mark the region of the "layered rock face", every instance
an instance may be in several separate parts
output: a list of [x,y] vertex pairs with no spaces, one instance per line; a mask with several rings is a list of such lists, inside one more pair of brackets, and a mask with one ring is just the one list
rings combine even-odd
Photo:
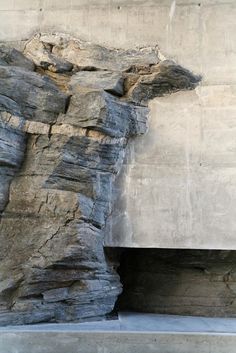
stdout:
[[6,47],[0,48],[0,240],[0,325],[44,322],[68,322],[103,317],[111,312],[121,290],[121,286],[115,263],[104,252],[103,243],[106,220],[112,209],[112,185],[120,170],[129,138],[146,133],[148,111],[147,102],[154,97],[184,89],[193,89],[201,79],[170,60],[160,61],[158,48],[144,48],[126,51],[106,48],[77,40],[66,35],[52,34],[38,34],[25,44],[24,54]]

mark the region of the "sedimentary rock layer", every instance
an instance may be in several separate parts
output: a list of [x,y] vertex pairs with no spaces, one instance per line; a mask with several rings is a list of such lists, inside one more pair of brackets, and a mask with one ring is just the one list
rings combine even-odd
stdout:
[[24,54],[4,47],[0,51],[0,210],[1,221],[0,228],[0,325],[45,322],[67,322],[102,317],[110,313],[121,290],[121,286],[114,262],[105,255],[103,247],[104,231],[107,217],[112,211],[112,190],[113,182],[122,165],[126,146],[130,137],[145,133],[147,127],[148,99],[182,89],[193,89],[201,79],[173,62],[160,61],[157,48],[145,48],[126,51],[105,48],[78,40],[65,35],[51,34],[37,34],[25,46]]

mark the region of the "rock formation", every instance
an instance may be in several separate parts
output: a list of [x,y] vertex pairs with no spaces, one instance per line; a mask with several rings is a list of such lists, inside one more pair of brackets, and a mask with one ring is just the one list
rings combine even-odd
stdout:
[[107,216],[112,212],[112,183],[121,168],[128,140],[133,136],[144,134],[147,128],[148,99],[184,89],[193,89],[201,79],[172,61],[160,60],[158,47],[127,50],[110,49],[75,39],[67,35],[51,34],[37,34],[27,42],[23,53],[7,47],[0,47],[0,215],[1,219],[0,230],[0,325],[45,322],[68,322],[103,317],[111,312],[121,290],[121,286],[114,262],[105,255],[103,247],[104,230]]

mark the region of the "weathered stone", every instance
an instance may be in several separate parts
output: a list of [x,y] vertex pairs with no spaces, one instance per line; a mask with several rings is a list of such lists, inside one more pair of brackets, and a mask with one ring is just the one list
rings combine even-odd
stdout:
[[[61,115],[58,120],[58,122],[67,121],[65,122],[75,126],[97,130],[114,137],[122,137],[139,133],[144,133],[146,130],[146,119],[148,110],[144,107],[141,107],[126,103],[119,100],[108,93],[99,90],[77,87],[76,93],[71,98],[69,107],[66,115]],[[139,121],[139,127],[135,126],[137,121]]]
[[9,48],[4,46],[0,46],[0,65],[4,65],[17,66],[33,71],[35,66],[33,62],[27,58],[19,51],[13,48]]
[[16,115],[19,115],[29,119],[44,122],[55,122],[56,119],[59,112],[65,112],[67,101],[67,96],[59,90],[51,80],[38,74],[19,67],[0,66],[0,79],[2,83],[0,87],[0,110],[4,110]]
[[57,60],[61,59],[64,63],[68,61],[78,67],[84,69],[96,69],[118,71],[124,71],[129,70],[133,65],[146,66],[157,64],[159,61],[157,48],[150,47],[131,50],[111,49],[79,40],[68,35],[55,33],[50,35],[46,34],[39,34],[37,35],[27,43],[24,53],[39,66],[44,66],[44,60],[46,63],[46,67],[54,71],[56,70]]
[[0,162],[1,166],[12,168],[14,170],[19,168],[20,162],[23,157],[24,153],[25,141],[24,134],[17,130],[10,128],[0,121],[0,147],[1,151]]
[[40,35],[36,35],[35,37],[28,42],[27,42],[24,50],[24,54],[34,62],[36,66],[42,67],[43,69],[47,69],[54,72],[64,72],[71,71],[73,67],[73,64],[54,55],[51,51],[52,49],[50,45],[42,42],[40,39]]
[[[90,317],[95,317],[112,310],[116,298],[120,291],[120,286],[117,275],[109,264],[105,260],[103,249],[103,237],[99,228],[91,224],[96,222],[95,209],[89,217],[89,223],[84,220],[83,211],[79,209],[79,203],[77,193],[61,190],[45,189],[43,185],[48,176],[55,168],[63,146],[69,138],[65,136],[52,136],[50,140],[45,136],[34,136],[29,139],[26,159],[19,175],[11,185],[11,201],[6,208],[2,219],[0,236],[1,240],[5,239],[1,255],[1,277],[4,282],[9,274],[4,274],[4,267],[12,273],[14,267],[17,266],[17,273],[22,275],[20,283],[5,289],[1,296],[1,303],[7,301],[10,306],[11,294],[14,298],[13,312],[18,314],[7,316],[11,322],[17,324],[26,322],[53,321],[68,321]],[[76,147],[67,150],[68,160],[76,158]],[[41,303],[44,293],[52,290],[50,298]],[[61,288],[68,293],[66,298],[60,294]],[[109,197],[109,193],[102,191],[102,197]],[[4,324],[5,320],[4,314],[1,314],[1,323]],[[18,226],[14,227],[16,216]],[[15,242],[11,239],[21,239]],[[10,236],[5,240],[6,234]],[[102,213],[100,206],[98,211]]]
[[133,101],[137,103],[146,103],[150,100],[158,96],[162,96],[165,94],[169,94],[177,91],[182,90],[194,89],[200,81],[200,76],[194,75],[189,71],[178,65],[172,61],[168,61],[166,60],[153,67],[153,73],[151,74],[141,76],[135,84],[128,93],[129,98]]
[[109,142],[105,141],[98,141],[88,137],[82,136],[80,137],[74,137],[70,138],[63,148],[63,151],[60,157],[60,161],[55,168],[53,172],[45,182],[44,188],[73,191],[79,193],[78,199],[80,212],[84,220],[89,221],[99,227],[104,227],[107,215],[111,210],[112,188],[113,179],[120,169],[123,161],[125,141],[121,140]]
[[118,142],[115,144],[101,143],[90,138],[81,136],[82,137],[70,138],[69,140],[63,148],[60,160],[55,169],[46,182],[45,187],[53,188],[78,192],[90,197],[96,198],[97,192],[102,193],[101,187],[103,189],[100,183],[104,183],[104,187],[110,184],[109,180],[111,173],[117,173],[122,163],[123,152],[122,145]]
[[41,67],[37,67],[36,70],[36,72],[41,74],[41,75],[49,77],[56,85],[59,89],[67,94],[69,90],[69,89],[68,85],[71,78],[71,73],[66,73],[68,72],[63,73],[59,73],[51,71],[46,69],[46,70]]
[[70,88],[71,88],[73,93],[76,93],[77,87],[86,87],[98,89],[102,89],[110,93],[121,96],[124,94],[123,85],[124,80],[121,73],[117,72],[108,71],[104,71],[100,70],[101,71],[81,71],[72,76],[71,80],[69,83]]
[[0,116],[0,215],[8,201],[8,191],[10,183],[16,173],[19,169],[24,156],[25,144],[25,134],[19,130],[8,126],[5,122],[1,120],[1,113]]

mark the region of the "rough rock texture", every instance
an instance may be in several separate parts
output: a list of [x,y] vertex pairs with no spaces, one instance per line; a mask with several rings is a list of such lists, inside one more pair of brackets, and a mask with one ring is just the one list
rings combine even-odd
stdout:
[[90,43],[61,34],[59,37],[52,34],[38,34],[26,44],[25,51],[26,56],[33,60],[36,65],[46,67],[55,72],[69,71],[73,68],[67,68],[68,62],[81,69],[85,69],[89,70],[93,69],[119,71],[129,70],[132,65],[143,65],[145,66],[157,64],[159,61],[158,52],[157,48],[148,47],[137,50],[129,50],[111,49]]
[[9,48],[4,46],[1,46],[0,49],[0,62],[1,66],[19,66],[28,70],[33,71],[35,67],[34,63],[23,55],[21,52],[13,48]]
[[121,262],[120,273],[123,286],[123,291],[118,303],[119,309],[143,312],[147,312],[163,314],[188,315],[236,317],[236,255],[235,251],[226,251],[155,249],[130,249],[124,251],[121,258]]
[[62,92],[46,77],[41,76],[24,68],[13,66],[1,66],[0,69],[1,84],[0,89],[0,106],[2,111],[6,111],[15,115],[21,116],[27,119],[32,120],[50,123],[55,123],[58,113],[65,112],[66,106],[67,96]]
[[[8,200],[8,192],[10,183],[12,179],[16,173],[18,171],[24,156],[25,146],[25,132],[18,130],[16,130],[7,123],[7,118],[10,117],[10,114],[0,112],[0,214],[4,209]],[[4,114],[6,120],[4,122]]]
[[80,71],[72,76],[69,86],[72,92],[76,91],[79,86],[85,87],[89,87],[95,89],[101,89],[106,91],[115,95],[122,96],[124,93],[124,79],[122,73],[118,72],[115,72],[107,70],[102,70],[98,71]]
[[198,76],[189,75],[189,71],[185,69],[171,61],[165,60],[158,65],[151,68],[151,73],[145,74],[138,78],[136,84],[132,86],[128,94],[129,94],[131,100],[137,103],[144,103],[153,98],[159,96],[169,93],[177,91],[181,89],[186,89],[195,88],[197,83],[200,81]]
[[160,62],[157,48],[145,48],[126,51],[105,48],[80,41],[65,35],[51,34],[38,34],[25,45],[24,55],[14,50],[1,49],[0,84],[0,211],[1,215],[0,234],[0,325],[45,322],[63,322],[102,317],[111,312],[121,290],[121,286],[114,262],[105,255],[103,247],[104,230],[107,216],[112,212],[112,188],[113,182],[121,167],[129,137],[145,133],[147,126],[147,99],[181,89],[193,89],[200,79],[173,62]]

